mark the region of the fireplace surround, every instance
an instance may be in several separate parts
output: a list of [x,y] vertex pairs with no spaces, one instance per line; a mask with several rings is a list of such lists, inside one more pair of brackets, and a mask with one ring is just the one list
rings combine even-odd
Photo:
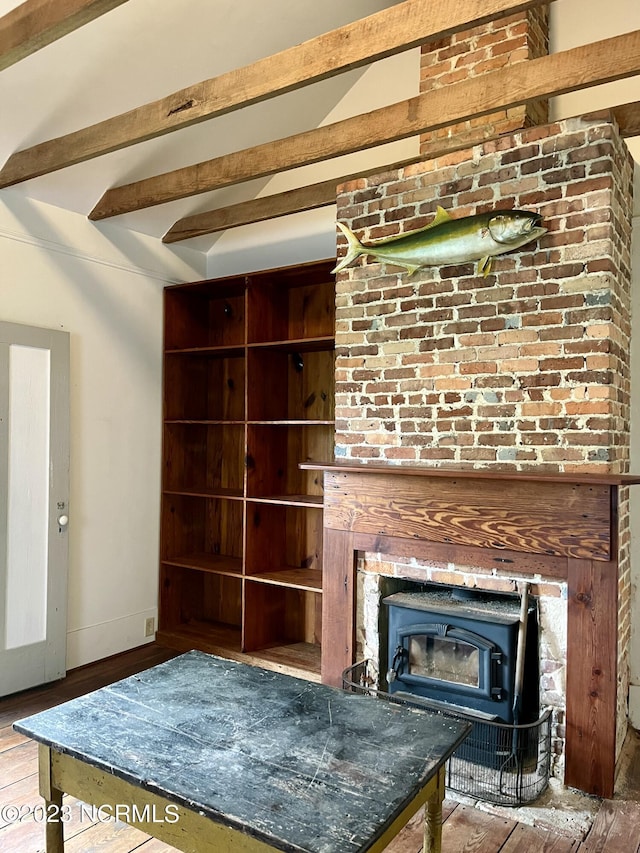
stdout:
[[445,564],[473,565],[496,571],[506,564],[538,584],[553,578],[567,582],[567,666],[565,784],[598,796],[612,797],[615,773],[618,690],[618,501],[620,489],[640,483],[640,476],[598,474],[549,474],[507,471],[480,471],[339,462],[325,465],[305,463],[304,467],[324,470],[325,500],[322,680],[340,687],[343,670],[354,663],[356,563],[358,551],[425,558]]

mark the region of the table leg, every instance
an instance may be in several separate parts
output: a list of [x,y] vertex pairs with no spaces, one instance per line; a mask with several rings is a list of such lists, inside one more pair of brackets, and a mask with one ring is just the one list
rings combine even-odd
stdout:
[[46,817],[45,828],[46,853],[64,853],[64,844],[62,814],[62,801],[63,793],[53,786],[51,775],[51,749],[43,744],[39,744],[39,788],[40,794],[45,800],[44,813]]
[[[45,824],[46,853],[64,853],[63,824],[61,820],[49,818]],[[62,792],[55,792],[54,798],[50,800],[45,800],[46,815],[56,814],[60,814],[60,809],[62,805]]]
[[444,799],[445,787],[445,770],[443,766],[438,773],[436,789],[425,805],[425,815],[424,842],[423,849],[424,853],[441,853],[442,847],[442,804]]

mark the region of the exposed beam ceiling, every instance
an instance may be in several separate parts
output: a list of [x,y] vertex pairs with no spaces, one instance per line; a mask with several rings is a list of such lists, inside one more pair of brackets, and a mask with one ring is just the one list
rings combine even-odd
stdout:
[[[405,2],[243,67],[178,91],[161,99],[93,125],[14,153],[0,172],[0,187],[6,187],[210,119],[401,52],[419,45],[518,11],[542,5],[552,0],[460,0],[455,4],[442,0],[426,3],[422,0],[405,0]],[[100,5],[85,0],[83,6]]]
[[[205,211],[185,217],[177,221],[163,237],[164,243],[173,243],[241,226],[335,204],[337,185],[355,178],[399,168],[421,158],[413,158],[405,161],[382,165],[366,171],[339,177],[296,189],[270,195],[226,207]],[[628,104],[612,107],[611,111],[618,125],[623,138],[640,135],[640,100]],[[487,135],[483,128],[478,128],[475,140],[465,136],[465,141],[458,146],[466,148],[496,138],[497,134]],[[441,153],[448,153],[456,148],[448,144],[441,151],[432,151],[429,157],[437,157]]]
[[640,74],[640,29],[626,34],[511,66],[507,75],[502,69],[462,81],[377,110],[332,124],[108,190],[90,214],[90,219],[99,220],[236,184],[253,178],[262,177],[416,135],[531,101],[546,98]]
[[54,0],[28,0],[0,18],[0,71],[10,66],[127,1],[128,0]]
[[[110,187],[139,186],[163,172],[172,182],[175,171],[202,162],[205,170],[174,201],[134,207],[114,222],[117,234],[123,229],[206,251],[214,244],[206,235],[230,232],[215,248],[216,255],[233,255],[245,240],[281,233],[278,227],[238,232],[238,226],[323,207],[319,216],[296,216],[290,233],[328,227],[336,185],[352,177],[373,174],[420,158],[418,127],[432,119],[434,126],[456,122],[475,107],[474,89],[448,87],[447,103],[431,94],[431,107],[418,101],[420,51],[407,49],[424,35],[435,50],[442,46],[439,36],[496,17],[487,29],[503,28],[502,16],[542,2],[521,0],[365,0],[327,0],[290,5],[290,0],[245,5],[229,0],[188,0],[188,5],[168,4],[150,18],[145,0],[132,3],[103,0],[0,0],[0,60],[6,61],[8,24],[31,11],[31,25],[46,31],[55,12],[61,25],[46,48],[39,51],[27,28],[21,29],[25,58],[0,73],[0,165],[6,162],[8,191],[0,193],[8,216],[21,222],[32,215],[34,201],[85,216]],[[597,87],[599,80],[637,73],[615,39],[594,48],[588,43],[640,29],[640,4],[614,0],[605,10],[592,1],[564,0],[551,6],[551,57],[583,44],[583,61],[577,60],[573,82],[558,64],[547,76],[559,79],[547,91],[575,90],[551,99],[552,116],[559,118],[613,108],[632,155],[640,163],[640,114],[637,75]],[[490,81],[496,105],[536,96],[522,89],[522,71],[511,67]],[[98,9],[113,10],[85,28],[73,13],[81,9],[95,15]],[[454,141],[447,132],[446,150],[469,146],[477,140]],[[248,153],[256,156],[255,165],[243,172],[241,161]],[[94,129],[94,147],[83,151],[83,137]],[[497,109],[482,93],[478,109]],[[137,118],[130,128],[118,125],[129,116]],[[487,132],[480,117],[477,143]],[[210,185],[209,164],[219,165]],[[194,105],[167,116],[193,98]],[[306,46],[309,59],[297,60]],[[341,159],[336,151],[353,151]]]

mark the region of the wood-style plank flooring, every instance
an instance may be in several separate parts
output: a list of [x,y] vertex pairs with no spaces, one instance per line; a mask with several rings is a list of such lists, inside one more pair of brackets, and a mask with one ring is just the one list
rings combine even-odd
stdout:
[[[53,685],[24,692],[0,701],[0,850],[4,853],[44,853],[44,827],[41,821],[34,819],[42,802],[38,792],[36,744],[13,731],[12,723],[16,720],[140,671],[172,657],[176,653],[156,645],[150,645],[74,671],[63,680]],[[484,812],[470,806],[447,800],[444,808],[443,853],[640,853],[640,805],[633,790],[622,799],[604,801],[586,838],[581,841]],[[65,853],[173,853],[174,848],[153,839],[136,829],[114,820],[92,820],[88,809],[84,810],[78,801],[65,797],[71,819],[65,826]],[[422,845],[422,819],[419,813],[387,849],[386,853],[418,853]],[[23,816],[22,820],[14,820],[16,814]]]

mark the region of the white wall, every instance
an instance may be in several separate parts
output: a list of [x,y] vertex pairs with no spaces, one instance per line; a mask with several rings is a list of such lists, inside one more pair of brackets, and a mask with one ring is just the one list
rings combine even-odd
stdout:
[[68,668],[74,667],[144,643],[144,619],[157,614],[161,415],[162,290],[165,284],[204,277],[204,256],[189,250],[171,251],[155,239],[129,234],[113,225],[97,227],[81,216],[4,192],[0,198],[0,320],[65,330],[70,333],[71,359],[70,441],[71,455],[69,550]]

